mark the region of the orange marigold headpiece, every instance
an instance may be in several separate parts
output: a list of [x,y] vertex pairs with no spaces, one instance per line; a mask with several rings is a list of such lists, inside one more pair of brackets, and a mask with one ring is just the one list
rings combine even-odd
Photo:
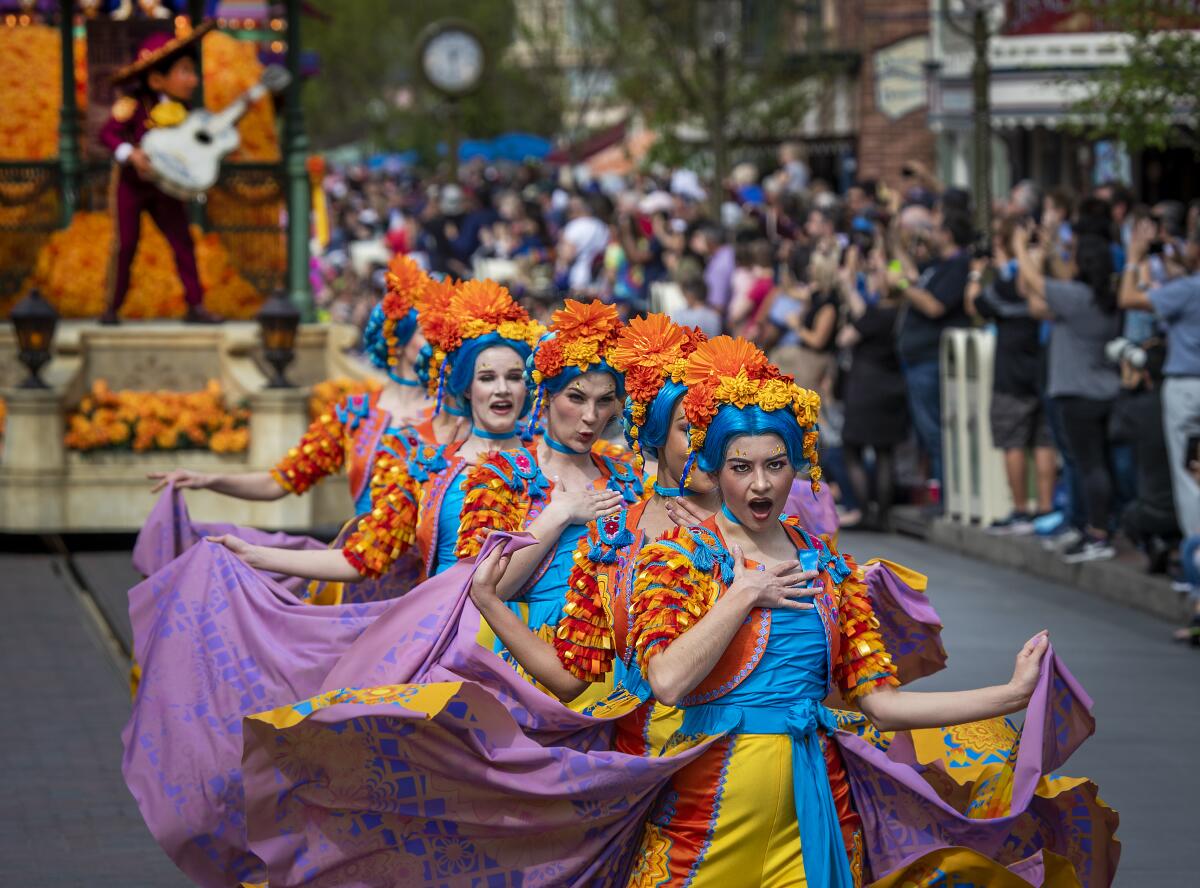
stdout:
[[709,424],[722,406],[729,405],[739,408],[756,406],[766,412],[789,409],[803,430],[803,455],[808,464],[814,492],[818,490],[822,471],[817,463],[818,417],[821,397],[815,392],[798,386],[791,377],[781,373],[753,343],[741,338],[718,336],[699,345],[687,360],[682,375],[682,382],[689,389],[683,400],[684,411],[690,424],[690,452],[683,479],[684,485],[698,452],[704,445]]
[[643,462],[640,441],[640,432],[650,405],[668,380],[682,384],[687,359],[706,338],[699,329],[680,326],[662,314],[651,314],[644,318],[634,317],[620,332],[614,344],[608,349],[607,360],[612,367],[624,374],[629,409],[627,434],[634,451]]
[[495,333],[502,338],[534,348],[546,329],[538,322],[531,319],[526,310],[514,301],[508,289],[492,280],[471,280],[452,285],[433,286],[429,291],[421,314],[421,327],[430,347],[428,368],[430,391],[437,396],[437,410],[441,407],[446,379],[455,355],[465,342]]
[[583,374],[607,362],[607,357],[623,326],[615,306],[598,301],[583,302],[567,299],[563,308],[553,313],[550,328],[537,345],[529,361],[529,377],[535,389],[534,407],[530,429],[532,434],[544,404],[547,381],[557,377],[569,368],[575,368]]
[[401,346],[410,339],[417,326],[416,308],[424,298],[425,291],[434,282],[414,259],[399,254],[391,260],[386,277],[387,291],[381,303],[383,318],[381,333],[385,344],[388,375],[396,379],[401,357]]

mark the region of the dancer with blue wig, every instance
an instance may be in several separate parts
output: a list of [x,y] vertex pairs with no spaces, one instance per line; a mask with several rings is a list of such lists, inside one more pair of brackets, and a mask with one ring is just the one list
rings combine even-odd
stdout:
[[428,340],[426,377],[430,380],[438,416],[452,402],[469,410],[470,430],[465,440],[439,445],[420,443],[408,450],[388,450],[381,457],[372,511],[362,516],[337,550],[296,553],[271,547],[243,545],[236,537],[216,537],[256,569],[330,582],[355,582],[362,578],[382,578],[415,544],[424,577],[436,575],[456,563],[466,517],[463,513],[467,471],[496,450],[519,447],[518,421],[529,413],[532,401],[525,383],[524,367],[544,329],[513,301],[508,290],[491,281],[468,281],[454,287],[449,299],[439,306],[428,306],[422,317],[422,328]]

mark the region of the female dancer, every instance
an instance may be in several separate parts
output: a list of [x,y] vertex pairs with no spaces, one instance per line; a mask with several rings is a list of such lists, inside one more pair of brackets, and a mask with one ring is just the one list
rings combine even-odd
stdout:
[[806,467],[816,484],[817,397],[786,380],[751,343],[720,336],[698,347],[684,370],[685,407],[696,466],[715,480],[724,503],[712,528],[675,529],[639,554],[633,601],[633,646],[657,699],[684,709],[683,722],[674,744],[696,735],[723,736],[672,778],[666,803],[648,821],[631,885],[816,885],[846,888],[862,883],[863,845],[842,764],[830,741],[838,722],[821,701],[835,689],[882,731],[895,731],[974,722],[1024,709],[1037,683],[1048,634],[1040,632],[1022,646],[1011,681],[994,687],[951,693],[917,693],[897,690],[896,669],[881,642],[876,618],[849,561],[793,522],[779,519],[796,473]]
[[437,410],[449,396],[468,406],[472,422],[467,440],[437,446],[420,443],[409,451],[387,451],[380,457],[374,496],[375,507],[361,518],[340,549],[298,552],[266,546],[248,545],[233,535],[215,537],[256,569],[332,582],[349,582],[384,576],[416,541],[424,574],[431,577],[456,563],[468,468],[499,447],[520,448],[516,424],[530,409],[530,397],[524,381],[524,365],[544,329],[511,299],[507,290],[491,281],[468,281],[457,286],[444,311],[428,310],[422,325],[431,344],[432,379],[436,381]]
[[[714,485],[704,475],[695,474],[686,492],[679,483],[688,451],[687,422],[683,415],[681,373],[685,359],[704,338],[699,331],[678,326],[663,315],[655,314],[633,319],[621,330],[606,356],[609,364],[624,375],[628,394],[625,411],[626,439],[637,456],[655,461],[658,469],[651,497],[591,523],[575,551],[565,593],[566,602],[551,645],[537,635],[495,594],[497,570],[494,563],[476,573],[471,595],[484,618],[523,669],[563,701],[575,700],[594,682],[604,681],[612,671],[615,658],[621,665],[616,685],[645,702],[649,692],[626,644],[631,568],[641,547],[675,525],[666,508],[672,497],[688,496],[698,512],[710,515],[719,507]],[[674,710],[648,701],[617,720],[615,745],[620,751],[637,754],[659,749],[679,724]],[[605,712],[616,713],[617,695],[604,700]],[[610,640],[608,612],[616,624]],[[582,706],[583,711],[597,713],[597,707]]]
[[[455,416],[433,417],[431,405],[416,378],[415,362],[426,342],[417,317],[445,302],[453,291],[450,285],[431,280],[410,258],[396,257],[388,275],[389,293],[373,311],[364,336],[364,351],[376,365],[387,371],[389,380],[379,393],[352,395],[316,419],[297,446],[270,472],[216,475],[185,470],[151,474],[156,492],[170,485],[177,489],[206,489],[243,499],[272,501],[289,493],[304,494],[321,479],[346,467],[356,515],[370,512],[374,497],[384,486],[389,454],[409,455],[423,443],[432,444],[464,438],[468,424]],[[148,577],[204,536],[227,532],[251,543],[290,549],[321,549],[325,544],[308,537],[264,533],[253,528],[190,522],[185,507],[168,496],[150,514],[134,548],[134,565]],[[331,585],[306,588],[303,583],[287,582],[288,588],[300,597],[319,603],[395,595],[374,583],[354,589]],[[407,589],[420,579],[414,563],[394,576]]]
[[536,433],[539,418],[544,414],[547,428],[532,447],[492,454],[468,475],[458,553],[460,558],[473,558],[489,532],[527,530],[536,543],[516,554],[499,592],[523,623],[547,640],[552,638],[562,614],[576,544],[587,534],[587,523],[639,501],[643,493],[641,474],[633,468],[631,456],[603,442],[603,435],[624,401],[624,378],[607,360],[622,326],[615,307],[598,302],[584,303],[569,300],[552,317],[552,325],[530,359],[530,377],[537,390],[531,430]]

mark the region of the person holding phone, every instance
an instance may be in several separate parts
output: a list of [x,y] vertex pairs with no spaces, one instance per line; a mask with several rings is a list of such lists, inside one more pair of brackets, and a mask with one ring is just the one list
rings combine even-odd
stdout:
[[1152,311],[1165,332],[1167,349],[1162,390],[1163,428],[1170,460],[1175,505],[1181,531],[1185,538],[1200,534],[1200,485],[1188,468],[1188,441],[1200,435],[1200,264],[1195,229],[1191,234],[1191,248],[1182,251],[1181,260],[1187,263],[1187,275],[1156,286],[1152,277],[1150,250],[1158,235],[1158,225],[1152,220],[1139,220],[1135,225],[1130,241],[1128,263],[1121,279],[1119,302],[1120,308]]

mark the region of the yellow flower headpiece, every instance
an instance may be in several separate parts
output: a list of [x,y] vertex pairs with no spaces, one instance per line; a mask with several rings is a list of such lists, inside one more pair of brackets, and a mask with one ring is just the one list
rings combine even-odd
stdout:
[[598,301],[584,302],[567,299],[563,308],[553,313],[549,330],[537,345],[529,361],[529,377],[536,388],[530,431],[534,431],[545,400],[545,383],[572,366],[584,373],[605,361],[623,326],[615,306]]
[[611,366],[624,374],[626,391],[630,403],[628,436],[634,452],[642,459],[640,433],[650,405],[668,380],[682,384],[687,359],[706,338],[698,328],[681,327],[662,314],[651,314],[644,318],[633,318],[620,332],[614,345],[609,348],[607,359]]
[[494,333],[505,339],[535,347],[546,330],[540,323],[531,319],[525,309],[515,302],[506,288],[491,280],[470,280],[454,285],[435,286],[430,289],[420,313],[422,330],[430,346],[429,376],[431,393],[437,395],[437,410],[441,406],[445,380],[455,353],[461,348],[464,342]]
[[684,473],[684,484],[699,451],[704,445],[708,428],[721,406],[730,405],[739,408],[756,406],[766,412],[790,409],[803,431],[803,455],[808,464],[814,492],[818,490],[822,471],[817,463],[818,418],[821,401],[817,393],[796,385],[791,377],[781,373],[754,344],[744,339],[720,336],[700,344],[688,359],[682,374],[682,382],[689,389],[683,400],[684,410],[690,425],[690,453]]

